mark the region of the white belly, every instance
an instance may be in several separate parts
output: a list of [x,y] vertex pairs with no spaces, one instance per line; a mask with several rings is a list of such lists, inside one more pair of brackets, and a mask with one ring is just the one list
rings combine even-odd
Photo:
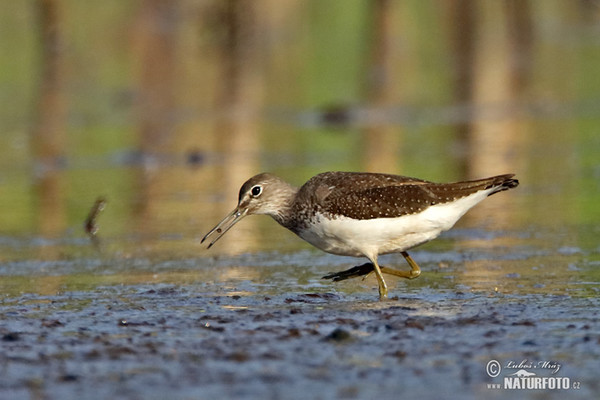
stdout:
[[364,220],[360,220],[344,217],[339,217],[335,219],[328,219],[321,215],[317,214],[317,222],[308,229],[299,232],[299,236],[316,247],[330,253],[349,256],[366,256],[370,258],[381,254],[401,252],[434,239],[442,232],[451,228],[464,213],[487,196],[490,191],[486,190],[475,193],[451,203],[441,204],[432,206],[420,213],[393,218],[384,218]]

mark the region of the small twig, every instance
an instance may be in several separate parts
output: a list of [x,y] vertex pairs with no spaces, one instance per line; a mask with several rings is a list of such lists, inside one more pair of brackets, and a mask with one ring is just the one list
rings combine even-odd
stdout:
[[106,203],[106,199],[103,197],[98,197],[95,202],[90,211],[86,219],[84,224],[85,232],[89,235],[91,240],[97,245],[98,243],[97,233],[99,229],[97,225],[97,219],[100,213],[105,207]]

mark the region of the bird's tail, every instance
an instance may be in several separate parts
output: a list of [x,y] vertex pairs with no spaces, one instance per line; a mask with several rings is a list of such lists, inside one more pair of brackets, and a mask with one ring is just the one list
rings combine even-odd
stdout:
[[490,192],[488,196],[496,193],[514,188],[519,185],[519,181],[514,178],[515,174],[506,174],[480,180],[486,183],[485,189],[489,189],[493,188],[494,190]]
[[446,197],[461,198],[480,191],[488,191],[488,196],[496,193],[516,187],[519,183],[518,180],[513,178],[515,174],[505,174],[492,177],[474,180],[457,182],[448,184],[433,184],[427,186],[428,191],[432,193],[433,196],[442,198]]

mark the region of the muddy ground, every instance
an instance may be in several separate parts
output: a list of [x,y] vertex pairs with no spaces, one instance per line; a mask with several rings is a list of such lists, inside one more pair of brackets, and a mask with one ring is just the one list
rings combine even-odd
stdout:
[[[222,399],[333,399],[464,398],[591,399],[600,394],[600,310],[598,297],[542,293],[504,293],[500,290],[481,290],[450,284],[441,287],[425,279],[419,284],[392,281],[391,300],[378,302],[374,280],[356,280],[332,284],[318,279],[328,269],[317,266],[302,272],[310,278],[300,278],[276,291],[255,283],[266,280],[264,273],[257,278],[222,281],[203,278],[190,281],[103,285],[78,289],[76,285],[59,287],[54,294],[23,293],[4,296],[0,309],[0,399]],[[541,377],[568,378],[569,389],[506,389],[503,380],[522,369]],[[283,274],[286,268],[263,267],[275,276]],[[502,370],[495,372],[491,360],[497,360]],[[424,267],[424,277],[439,274]],[[164,275],[159,269],[153,277]]]

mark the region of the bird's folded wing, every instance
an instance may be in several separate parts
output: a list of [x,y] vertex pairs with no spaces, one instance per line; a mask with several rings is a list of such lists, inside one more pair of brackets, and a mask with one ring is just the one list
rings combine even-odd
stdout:
[[440,201],[439,197],[427,189],[429,184],[418,182],[399,185],[370,188],[345,192],[339,191],[332,191],[321,203],[322,211],[331,215],[341,215],[355,219],[392,218],[417,213]]

